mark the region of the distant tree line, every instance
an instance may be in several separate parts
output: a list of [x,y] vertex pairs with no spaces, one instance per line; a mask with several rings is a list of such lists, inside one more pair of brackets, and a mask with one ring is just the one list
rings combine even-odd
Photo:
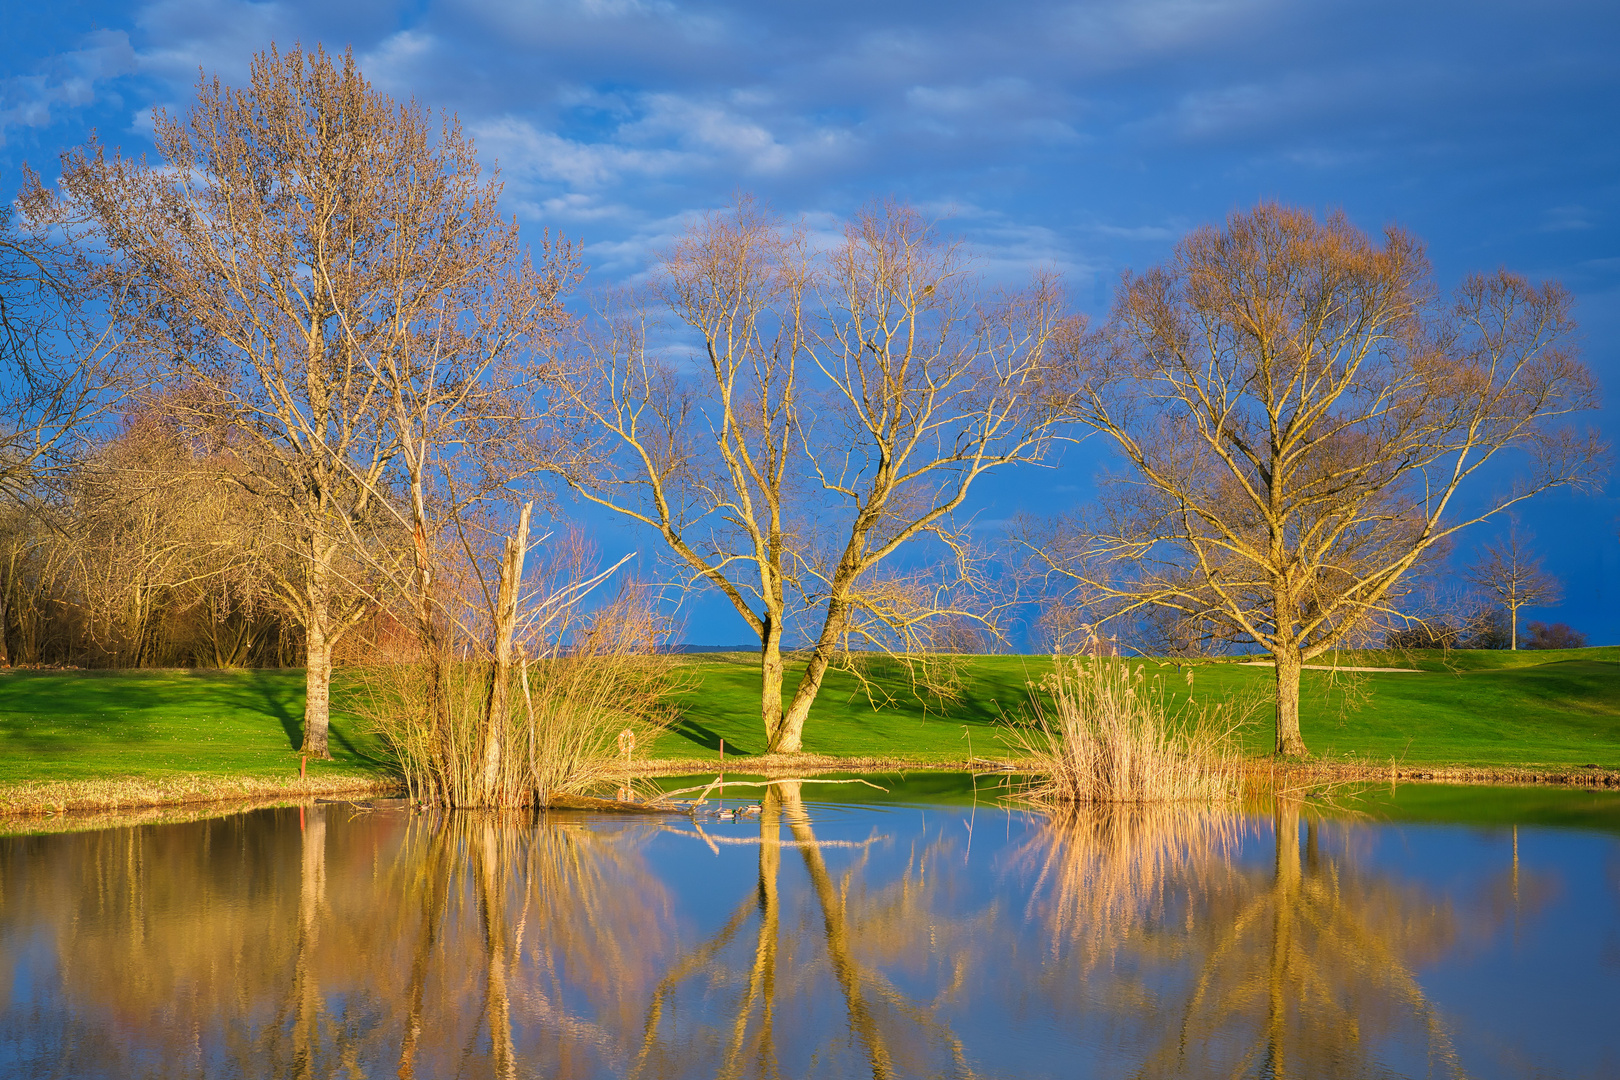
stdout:
[[[30,175],[1,221],[0,662],[97,666],[299,666],[306,671],[305,751],[324,755],[332,665],[345,657],[410,663],[425,785],[483,798],[514,752],[499,718],[535,708],[529,661],[569,652],[559,633],[606,641],[578,607],[603,580],[580,540],[531,535],[530,510],[565,492],[643,527],[685,586],[723,594],[760,642],[761,727],[771,750],[797,752],[826,673],[878,650],[908,663],[924,692],[950,695],[953,653],[998,648],[1020,606],[1034,604],[1053,648],[1103,640],[1182,657],[1260,647],[1276,660],[1279,753],[1298,753],[1299,670],[1325,650],[1362,645],[1482,647],[1516,646],[1518,611],[1552,601],[1556,589],[1514,539],[1487,551],[1472,579],[1490,603],[1424,609],[1420,587],[1465,530],[1540,492],[1597,482],[1607,449],[1570,419],[1595,403],[1595,382],[1575,351],[1568,293],[1503,271],[1471,277],[1442,299],[1418,239],[1395,227],[1374,240],[1345,219],[1267,204],[1189,234],[1164,265],[1124,279],[1110,314],[1094,326],[1074,311],[1050,274],[1007,288],[975,271],[966,252],[910,206],[878,202],[819,239],[747,197],[695,221],[657,258],[644,286],[577,299],[579,249],[549,234],[534,244],[498,211],[499,184],[455,123],[375,91],[347,55],[268,51],[239,88],[205,77],[188,111],[155,118],[155,165],[91,144],[67,153],[53,185]],[[1094,506],[1018,521],[1006,546],[987,545],[962,512],[994,473],[1054,461],[1061,446],[1094,433],[1121,461]],[[610,635],[619,651],[656,644],[647,594],[630,587],[612,609],[648,634]],[[437,771],[466,710],[483,711],[466,748],[484,776]],[[1511,455],[1516,485],[1461,506],[1456,493]],[[1527,647],[1570,643],[1573,631],[1531,623]],[[462,669],[481,663],[488,690],[469,695]],[[785,656],[797,648],[807,669],[792,683]]]

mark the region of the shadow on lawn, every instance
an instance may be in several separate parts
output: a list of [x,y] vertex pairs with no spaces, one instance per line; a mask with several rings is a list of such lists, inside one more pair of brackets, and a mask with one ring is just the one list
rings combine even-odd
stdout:
[[81,751],[98,742],[143,743],[155,740],[158,733],[151,719],[131,714],[142,705],[129,699],[127,683],[106,677],[113,673],[40,670],[9,670],[0,675],[0,745],[39,754]]
[[[689,716],[683,715],[681,719],[669,729],[669,733],[686,739],[709,750],[718,751],[723,737],[715,730],[694,720]],[[727,753],[741,756],[754,754],[756,752],[730,742],[726,747]]]
[[[287,749],[294,754],[303,746],[304,726],[304,690],[303,673],[299,670],[259,670],[215,674],[221,688],[220,696],[241,710],[269,716],[275,719],[285,734]],[[398,766],[379,745],[355,738],[358,721],[339,707],[332,709],[328,733],[329,743],[336,757],[376,770],[398,772]]]

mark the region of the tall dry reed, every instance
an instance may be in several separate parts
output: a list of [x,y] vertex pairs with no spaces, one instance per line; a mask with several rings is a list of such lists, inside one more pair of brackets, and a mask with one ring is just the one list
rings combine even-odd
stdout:
[[1057,657],[1032,698],[1031,710],[1015,728],[1009,742],[1029,759],[1036,778],[1021,793],[1026,800],[1042,805],[1124,802],[1136,803],[1231,799],[1242,794],[1242,754],[1236,737],[1250,710],[1236,700],[1201,706],[1189,703],[1173,711],[1161,678],[1148,678],[1145,665],[1120,658]]
[[[393,752],[413,800],[456,807],[545,805],[556,796],[583,793],[623,779],[627,759],[644,751],[672,717],[667,702],[678,681],[672,662],[661,650],[662,624],[645,596],[631,588],[612,603],[539,642],[527,642],[523,652],[541,654],[512,665],[501,715],[488,714],[497,667],[488,659],[460,659],[436,670],[431,661],[374,666],[360,671],[359,709]],[[488,770],[489,724],[499,724],[500,761],[492,775]],[[435,681],[441,701],[433,707]]]

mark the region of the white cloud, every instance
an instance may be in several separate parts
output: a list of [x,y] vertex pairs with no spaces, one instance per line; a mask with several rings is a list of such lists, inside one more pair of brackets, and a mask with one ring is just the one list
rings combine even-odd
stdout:
[[306,14],[293,4],[243,2],[239,0],[156,0],[143,6],[135,19],[145,43],[138,56],[142,72],[172,81],[176,89],[192,86],[200,70],[238,83],[245,80],[252,56],[276,42],[284,49],[301,40],[312,46],[323,38],[316,29],[319,9]]
[[1542,230],[1550,232],[1563,231],[1582,231],[1595,228],[1594,214],[1590,208],[1582,205],[1564,205],[1550,208],[1544,211]]
[[483,155],[493,154],[505,172],[522,178],[562,184],[570,188],[594,189],[614,185],[638,176],[662,176],[694,163],[691,156],[675,150],[628,147],[607,142],[589,143],[568,139],[512,116],[477,124],[471,129]]
[[1151,242],[1161,242],[1177,236],[1179,231],[1163,226],[1120,226],[1105,224],[1100,224],[1093,227],[1093,231],[1102,236],[1127,240]]
[[136,70],[136,56],[125,31],[103,29],[86,34],[81,48],[53,56],[41,63],[37,73],[16,76],[0,81],[0,145],[4,144],[6,129],[21,127],[43,128],[52,124],[63,109],[82,108],[93,103],[109,81]]

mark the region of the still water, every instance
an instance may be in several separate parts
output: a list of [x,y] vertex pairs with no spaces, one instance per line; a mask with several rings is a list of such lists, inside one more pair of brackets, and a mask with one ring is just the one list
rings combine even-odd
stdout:
[[1285,800],[1265,811],[1121,810],[1055,820],[1008,809],[960,780],[929,780],[930,791],[785,784],[764,797],[762,813],[733,821],[358,810],[341,805],[261,811],[207,821],[0,840],[0,1075],[11,1077],[630,1077],[1620,1076],[1620,799],[1569,791],[1520,807],[1513,793],[1474,789],[1409,805],[1374,798],[1352,812]]

